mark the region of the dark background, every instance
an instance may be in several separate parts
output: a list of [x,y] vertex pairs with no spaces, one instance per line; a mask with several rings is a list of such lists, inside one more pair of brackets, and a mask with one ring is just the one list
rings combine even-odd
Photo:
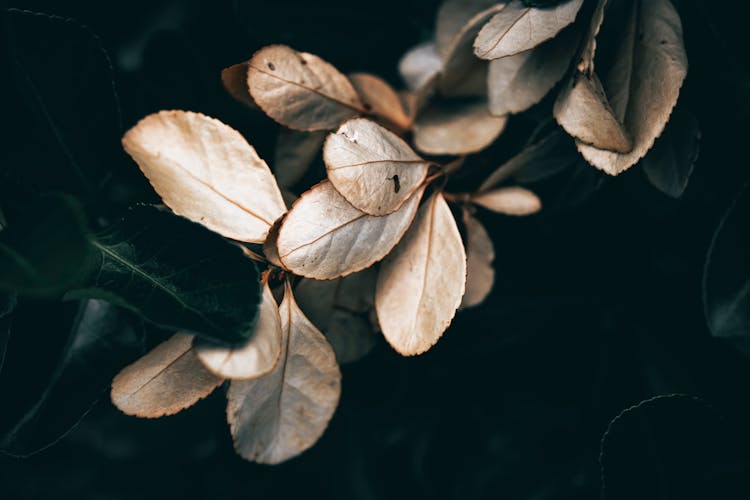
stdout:
[[[0,457],[0,498],[310,498],[353,499],[429,498],[542,500],[600,498],[604,476],[607,498],[750,498],[750,435],[750,361],[738,345],[710,337],[701,303],[701,280],[706,253],[717,224],[747,180],[747,117],[750,110],[750,81],[746,20],[738,2],[681,1],[677,3],[682,16],[690,68],[679,104],[697,115],[702,131],[701,153],[684,197],[673,200],[651,187],[637,166],[613,180],[592,171],[584,182],[598,187],[585,197],[576,195],[580,180],[563,180],[543,187],[543,200],[550,209],[537,216],[519,219],[479,212],[495,242],[497,278],[494,291],[484,305],[460,313],[437,347],[417,358],[401,358],[382,341],[368,357],[344,368],[342,401],[326,433],[314,448],[286,464],[272,467],[247,463],[234,454],[224,414],[225,400],[221,390],[178,416],[144,421],[122,415],[104,398],[69,435],[52,447],[24,460]],[[125,130],[145,115],[161,109],[188,109],[214,116],[240,130],[267,160],[272,160],[276,124],[230,100],[218,79],[222,68],[244,60],[264,44],[282,43],[319,55],[345,72],[368,71],[400,86],[395,64],[406,49],[430,36],[438,1],[392,0],[373,2],[211,1],[120,1],[16,2],[12,6],[75,18],[100,36],[112,59]],[[512,118],[508,131],[482,160],[486,168],[494,167],[522,147],[536,117],[550,112],[547,100],[526,116]],[[135,165],[119,152],[120,190],[106,194],[115,205],[156,200]],[[626,415],[609,435],[602,464],[599,460],[601,440],[611,420],[623,410],[651,397],[677,393],[701,398],[660,398]]]

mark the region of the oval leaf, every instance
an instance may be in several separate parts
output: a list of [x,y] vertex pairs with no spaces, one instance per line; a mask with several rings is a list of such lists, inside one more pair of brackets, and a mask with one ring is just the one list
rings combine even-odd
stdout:
[[240,241],[262,243],[271,225],[286,209],[277,185],[267,165],[238,132],[217,120],[198,113],[179,111],[164,111],[147,116],[123,136],[123,146],[138,164],[166,205],[176,213],[201,224],[222,235]]
[[441,3],[436,16],[435,31],[435,44],[438,52],[441,56],[445,56],[449,54],[451,45],[455,38],[476,14],[496,6],[503,3],[496,0],[446,0]]
[[258,318],[252,335],[244,345],[236,348],[229,348],[195,338],[194,347],[197,356],[206,368],[219,377],[231,379],[251,379],[267,374],[276,366],[281,352],[281,323],[277,305],[269,285],[265,283],[262,299],[258,312]]
[[485,102],[479,102],[471,104],[450,104],[434,105],[426,109],[419,117],[414,126],[414,143],[419,150],[429,154],[444,155],[458,155],[475,153],[483,149],[493,142],[505,128],[507,118],[493,116],[489,111]]
[[334,353],[326,339],[304,315],[297,305],[287,283],[280,309],[282,326],[282,349],[280,361],[271,373],[259,379],[248,381],[232,381],[228,393],[227,418],[233,438],[235,450],[245,459],[265,464],[277,464],[294,457],[311,447],[324,432],[338,404],[340,393],[341,376]]
[[481,304],[491,291],[494,283],[495,271],[492,265],[495,257],[494,245],[485,228],[468,210],[463,210],[463,222],[466,233],[466,245],[467,265],[466,290],[461,303],[461,307],[472,307]]
[[421,207],[414,223],[401,242],[383,262],[377,279],[375,302],[379,322],[386,340],[401,354],[407,356],[421,354],[435,344],[447,328],[460,304],[465,290],[466,274],[466,255],[456,223],[443,196],[437,192]]
[[630,8],[629,19],[624,23],[623,32],[618,35],[621,45],[614,56],[615,63],[602,82],[611,107],[633,139],[632,152],[618,153],[579,143],[579,150],[589,163],[611,175],[616,175],[626,170],[639,161],[653,145],[656,139],[662,132],[677,101],[681,87],[686,75],[688,63],[683,41],[681,21],[679,15],[669,0],[640,0],[623,4]]
[[533,48],[554,36],[574,21],[583,3],[583,0],[570,0],[550,8],[538,8],[528,7],[520,0],[514,0],[492,18],[488,23],[484,25],[474,41],[474,52],[479,58],[491,60],[513,55]]
[[398,211],[383,217],[370,216],[356,209],[343,198],[330,182],[324,181],[302,195],[287,215],[281,227],[277,244],[280,260],[285,267],[298,275],[316,279],[334,279],[366,268],[385,257],[401,238],[414,218],[424,189],[417,190]]
[[401,58],[398,65],[400,74],[409,89],[416,91],[424,89],[429,83],[435,79],[442,69],[442,60],[436,50],[435,42],[425,42],[414,47],[407,51]]
[[222,84],[233,99],[253,109],[258,109],[257,105],[253,100],[249,92],[247,85],[247,76],[248,66],[247,62],[232,65],[222,70],[221,75]]
[[472,202],[494,212],[510,215],[520,216],[532,214],[538,212],[541,208],[541,202],[537,195],[525,188],[513,186],[515,187],[505,187],[487,191],[470,197]]
[[411,127],[412,121],[406,113],[399,96],[389,84],[377,76],[365,73],[356,73],[348,75],[350,81],[359,95],[369,113],[382,120],[385,125],[393,127],[399,131],[405,131]]
[[356,208],[370,215],[381,216],[394,212],[419,188],[426,176],[430,163],[419,157],[404,140],[386,129],[367,119],[355,118],[344,123],[335,133],[330,135],[324,145],[323,156],[330,182],[343,197]]
[[123,370],[112,381],[111,399],[114,405],[126,414],[146,418],[154,418],[174,414],[194,404],[214,391],[224,381],[208,371],[198,359],[192,347],[193,336],[183,333],[178,333]]
[[249,62],[247,82],[252,97],[268,116],[285,126],[298,130],[331,130],[345,120],[365,111],[362,102],[348,79],[330,64],[315,55],[297,51],[285,45],[271,45],[263,48],[256,52]]

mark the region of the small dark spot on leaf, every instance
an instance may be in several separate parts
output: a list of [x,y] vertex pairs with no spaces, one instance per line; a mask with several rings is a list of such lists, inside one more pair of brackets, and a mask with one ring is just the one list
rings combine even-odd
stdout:
[[660,44],[663,45],[667,43],[667,40],[664,40],[664,39],[660,41]]
[[372,110],[372,106],[370,104],[366,103],[364,103],[364,109],[369,112],[370,111]]
[[396,174],[389,178],[388,179],[388,180],[392,180],[394,183],[394,192],[397,193],[400,191],[400,183],[399,176]]
[[275,66],[272,62],[268,62],[267,65],[270,70],[273,71],[275,70]]
[[300,59],[300,63],[303,65],[307,65],[307,61],[304,59]]

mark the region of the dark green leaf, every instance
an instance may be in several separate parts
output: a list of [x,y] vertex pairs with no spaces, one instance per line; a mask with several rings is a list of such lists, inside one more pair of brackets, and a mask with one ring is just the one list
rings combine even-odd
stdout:
[[65,195],[51,195],[32,200],[8,211],[9,226],[0,233],[0,289],[35,295],[56,295],[83,282],[90,271],[89,264],[95,253],[89,242],[85,216],[75,200]]
[[731,468],[726,465],[737,460],[727,426],[716,411],[698,398],[682,395],[657,396],[623,411],[610,424],[602,439],[600,460],[602,475],[603,500],[680,500],[718,498],[748,498],[722,495],[728,491],[717,477]]
[[[0,421],[0,450],[13,455],[27,455],[45,448],[58,440],[80,421],[104,392],[119,369],[142,353],[142,336],[138,329],[132,327],[121,310],[104,301],[90,300],[63,306],[43,307],[35,303],[22,304],[12,318],[7,369],[0,374],[0,393],[5,401],[3,415]],[[40,347],[40,339],[51,340]],[[61,330],[69,329],[66,337]]]
[[99,39],[88,29],[64,18],[13,9],[0,11],[0,63],[3,67],[2,100],[4,114],[13,118],[2,138],[4,195],[12,195],[11,187],[17,184],[44,190],[52,189],[98,197],[98,191],[122,157],[119,141],[121,133],[119,104],[113,83],[111,63]]
[[643,169],[652,185],[669,196],[679,198],[683,193],[687,185],[699,153],[700,139],[701,135],[698,122],[694,115],[678,107],[673,113],[663,133],[642,161]]
[[147,320],[161,327],[173,330],[186,330],[201,336],[224,343],[239,344],[248,338],[252,332],[261,295],[260,274],[254,262],[244,256],[239,248],[201,226],[171,213],[151,206],[142,205],[131,208],[120,222],[90,240],[97,253],[96,262],[85,286],[67,293],[67,299],[100,298],[135,311]]
[[716,230],[706,258],[703,279],[703,298],[705,315],[712,335],[716,337],[727,338],[747,337],[750,333],[750,189],[746,185],[742,192],[728,211]]

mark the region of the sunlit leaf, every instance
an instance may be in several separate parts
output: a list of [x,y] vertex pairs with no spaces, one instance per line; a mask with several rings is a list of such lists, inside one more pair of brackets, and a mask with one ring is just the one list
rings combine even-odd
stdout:
[[533,48],[554,36],[574,21],[583,3],[583,0],[570,0],[550,8],[535,8],[526,6],[521,0],[513,0],[484,25],[474,41],[474,52],[478,57],[491,60],[514,55]]
[[298,275],[318,279],[334,279],[366,268],[385,257],[401,238],[414,218],[424,189],[417,190],[403,205],[400,209],[390,215],[379,217],[367,215],[349,204],[328,181],[324,181],[302,195],[289,212],[280,230],[277,245],[280,259],[286,268]]
[[254,54],[249,63],[248,78],[247,83],[254,101],[274,120],[290,128],[300,130],[323,130],[332,129],[345,120],[366,111],[357,93],[347,78],[330,64],[315,55],[296,51],[289,47],[281,45],[273,45],[262,48]]
[[388,130],[367,119],[357,118],[346,122],[326,140],[323,153],[329,180],[340,194],[356,208],[368,214],[378,216],[386,215],[395,211],[419,189],[426,176],[430,163],[419,157],[404,140]]
[[206,368],[219,377],[230,379],[251,379],[267,374],[276,366],[281,352],[281,324],[277,305],[268,283],[264,284],[262,300],[258,310],[258,318],[250,338],[241,346],[234,348],[226,347],[215,343],[194,339],[194,348],[197,356]]
[[390,253],[381,266],[377,281],[375,301],[378,319],[385,338],[399,353],[406,356],[422,354],[435,344],[449,325],[459,306],[465,290],[466,274],[466,254],[456,223],[443,196],[438,192],[422,205],[414,223],[398,246]]
[[471,307],[482,303],[489,294],[494,284],[495,274],[493,263],[495,256],[494,247],[492,241],[484,227],[468,210],[463,210],[463,221],[466,237],[467,272],[466,277],[466,289],[461,302],[461,307]]
[[223,379],[214,375],[204,367],[197,357],[192,347],[193,336],[185,333],[177,333],[144,356],[118,373],[112,382],[111,398],[114,405],[126,414],[145,418],[155,418],[177,413],[209,395],[222,383]]
[[538,212],[541,208],[541,201],[534,193],[525,188],[513,186],[498,188],[477,194],[471,197],[472,202],[494,212],[516,216],[529,215]]
[[280,309],[282,332],[282,349],[280,361],[271,373],[256,380],[231,382],[228,394],[227,417],[233,438],[235,450],[245,459],[261,463],[276,464],[294,457],[311,447],[324,432],[338,404],[340,393],[341,375],[332,348],[325,338],[305,316],[296,303],[288,283]]
[[446,103],[436,104],[429,107],[420,115],[414,125],[414,144],[420,151],[430,154],[460,155],[478,152],[493,142],[500,134],[504,130],[507,118],[494,116],[489,112],[486,102],[468,103]]
[[175,212],[203,225],[224,236],[241,241],[262,243],[270,226],[286,209],[277,185],[267,165],[238,132],[217,120],[198,113],[179,111],[164,111],[145,117],[123,137],[123,146],[138,164],[166,205]]

